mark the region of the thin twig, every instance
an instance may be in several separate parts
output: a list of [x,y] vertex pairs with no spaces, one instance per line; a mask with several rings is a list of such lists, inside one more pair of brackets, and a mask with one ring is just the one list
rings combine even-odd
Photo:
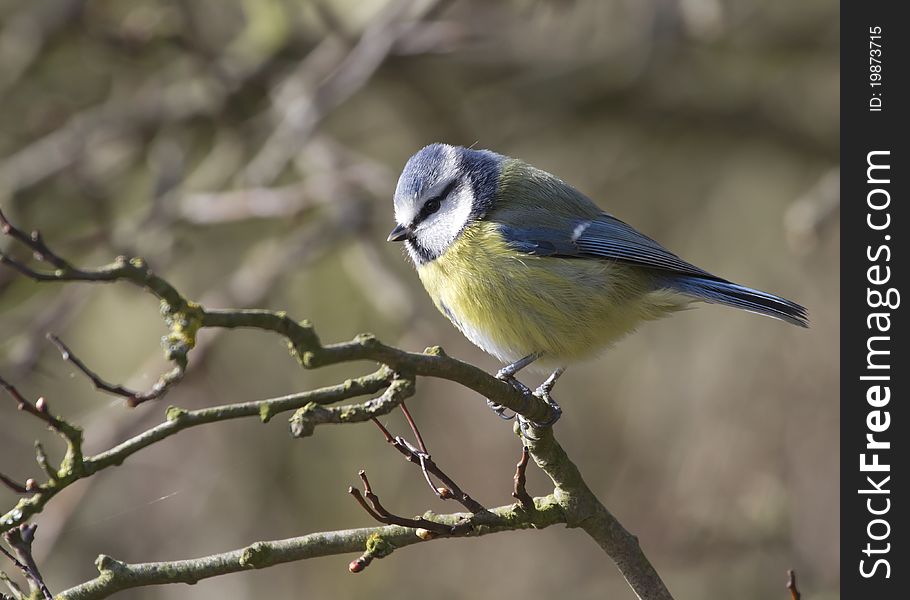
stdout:
[[798,589],[796,579],[796,574],[794,570],[787,570],[788,579],[787,584],[787,588],[790,592],[791,596],[791,600],[801,600],[801,594]]
[[17,388],[1,377],[0,378],[0,385],[17,403],[17,408],[21,411],[25,412],[34,416],[45,422],[48,426],[55,430],[59,431],[64,427],[64,423],[52,415],[50,413],[48,404],[45,398],[39,397],[34,404],[30,402],[19,392]]
[[58,477],[57,471],[51,465],[45,450],[40,442],[36,441],[35,446],[36,461],[41,468],[45,473],[50,481],[56,481]]
[[44,242],[42,237],[39,231],[35,230],[28,234],[13,225],[0,210],[0,230],[4,234],[9,236],[17,240],[27,247],[31,249],[36,260],[48,262],[58,269],[69,270],[73,268],[68,262],[50,250]]
[[411,415],[404,402],[402,402],[400,407],[418,443],[419,451],[415,449],[403,438],[397,438],[399,442],[405,444],[408,448],[419,460],[422,473],[427,484],[437,497],[444,499],[452,498],[452,493],[449,488],[437,486],[433,481],[427,469],[427,460],[431,458],[428,450],[417,427],[416,423]]
[[163,384],[161,380],[146,392],[141,392],[127,388],[122,385],[109,383],[100,377],[96,372],[91,369],[76,355],[70,349],[60,338],[50,332],[45,335],[49,341],[55,345],[60,352],[63,360],[71,363],[90,380],[96,389],[125,398],[128,406],[134,407],[144,402],[159,398],[172,386],[178,382],[183,375],[183,369],[178,366],[179,373],[169,377]]
[[516,465],[516,469],[513,478],[514,483],[512,495],[519,503],[523,509],[528,510],[534,509],[533,499],[528,493],[526,489],[526,469],[529,461],[530,453],[526,445],[522,445],[522,451],[520,460]]
[[[452,497],[450,489],[435,486],[428,473],[426,460],[429,456],[425,449],[421,451],[414,447],[406,440],[400,436],[393,437],[387,429],[375,417],[371,420],[379,427],[387,442],[391,444],[405,456],[409,462],[419,463],[425,480],[435,495],[442,499],[448,499]],[[411,430],[416,430],[413,426]]]
[[471,530],[470,521],[465,525],[458,524],[450,526],[420,517],[413,519],[399,516],[392,513],[383,507],[377,495],[373,492],[365,471],[361,469],[358,473],[363,485],[363,496],[357,488],[349,487],[349,493],[371,517],[382,523],[390,525],[396,525],[418,529],[424,529],[438,535],[452,536],[464,534]]
[[[27,600],[27,596],[15,581],[14,581],[4,572],[0,570],[0,580],[5,584],[12,594],[13,600]],[[10,597],[0,594],[0,596],[5,600]]]
[[5,556],[13,563],[15,567],[25,572],[28,568],[16,558],[16,556],[9,551],[0,543],[0,552]]
[[420,451],[429,456],[429,453],[415,422],[406,406],[406,405],[403,401],[400,406],[400,407],[417,441]]
[[19,392],[17,388],[0,377],[0,385],[17,403],[17,408],[42,420],[66,442],[66,452],[63,460],[68,466],[68,481],[59,485],[58,479],[52,475],[52,470],[46,460],[46,455],[39,443],[36,447],[36,458],[39,464],[47,473],[52,487],[41,486],[33,479],[28,479],[24,487],[26,492],[33,492],[41,488],[42,493],[33,495],[29,498],[21,500],[14,509],[0,516],[0,525],[5,532],[17,525],[22,525],[46,503],[57,492],[80,477],[87,476],[82,449],[82,430],[66,421],[51,414],[48,402],[41,396],[32,404]]
[[27,493],[25,486],[18,483],[2,473],[0,473],[0,481],[14,492],[18,494],[23,494]]
[[16,566],[22,570],[33,586],[39,590],[46,600],[53,600],[53,596],[48,589],[33,557],[31,549],[37,527],[35,524],[22,524],[21,526],[3,534],[3,538],[17,554],[19,560],[15,560],[4,548],[3,553],[11,558]]
[[[442,499],[455,499],[473,513],[481,512],[485,510],[483,506],[460,488],[447,474],[440,469],[432,459],[427,456],[423,459],[422,467],[440,479],[448,487],[444,488],[433,488],[436,495]],[[420,454],[400,437],[393,437],[387,429],[376,419],[372,420],[382,432],[387,442],[397,450],[410,462],[417,464],[421,464]]]

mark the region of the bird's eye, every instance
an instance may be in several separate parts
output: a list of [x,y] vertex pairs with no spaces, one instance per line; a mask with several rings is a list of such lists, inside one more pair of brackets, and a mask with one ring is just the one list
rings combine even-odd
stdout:
[[423,212],[427,215],[433,214],[439,210],[441,205],[441,200],[438,198],[432,198],[425,203],[423,208]]
[[429,199],[425,201],[420,210],[415,224],[422,221],[434,213],[438,212],[441,207],[441,204],[453,190],[458,183],[458,179],[453,179],[444,188]]

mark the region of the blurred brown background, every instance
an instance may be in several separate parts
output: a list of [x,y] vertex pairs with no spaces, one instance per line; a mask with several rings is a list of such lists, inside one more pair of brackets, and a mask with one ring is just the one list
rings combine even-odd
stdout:
[[[838,597],[838,6],[819,0],[408,1],[207,0],[203,1],[0,0],[0,205],[22,227],[40,227],[51,245],[79,265],[101,265],[117,254],[141,255],[189,296],[209,306],[259,306],[313,320],[324,342],[342,341],[364,330],[414,351],[440,343],[450,354],[494,371],[499,366],[467,342],[434,309],[397,245],[386,244],[396,175],[409,155],[433,140],[490,148],[554,172],[683,257],[717,274],[794,299],[809,307],[813,327],[807,331],[730,309],[706,306],[648,326],[594,362],[571,369],[557,388],[565,412],[556,433],[597,494],[636,535],[677,598],[784,599],[785,569],[796,568],[805,597],[815,600]],[[92,560],[101,552],[131,562],[185,558],[233,549],[257,540],[373,524],[344,491],[366,467],[385,505],[402,514],[459,509],[430,495],[417,470],[400,459],[371,425],[321,429],[309,440],[290,440],[284,419],[217,424],[181,434],[65,491],[40,517],[37,550],[49,587],[59,591],[95,575]],[[134,409],[94,391],[42,338],[51,329],[108,379],[147,388],[164,367],[157,339],[165,332],[154,299],[127,285],[35,285],[0,268],[0,374],[86,428],[87,452],[99,451],[160,421],[167,403],[189,408],[265,398],[342,380],[371,365],[302,372],[276,337],[254,332],[203,332],[187,379],[164,400]],[[633,598],[611,563],[582,532],[553,528],[406,548],[357,576],[346,573],[347,557],[326,558],[183,585],[122,593],[128,598],[502,598]],[[447,382],[422,380],[411,406],[438,463],[479,500],[490,506],[508,503],[518,442],[477,396]],[[38,475],[31,445],[48,434],[0,400],[0,471],[20,479]],[[550,491],[536,470],[528,487],[537,494]],[[1,513],[13,505],[15,496],[0,487]],[[398,412],[385,420],[399,434],[406,427]]]

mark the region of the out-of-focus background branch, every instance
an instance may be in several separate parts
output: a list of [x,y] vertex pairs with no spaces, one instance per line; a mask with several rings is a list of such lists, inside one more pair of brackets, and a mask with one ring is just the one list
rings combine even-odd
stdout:
[[[783,294],[811,308],[813,327],[809,332],[710,306],[644,328],[596,361],[570,371],[559,385],[569,404],[557,432],[595,491],[640,538],[670,587],[681,599],[711,593],[746,599],[780,597],[778,573],[792,566],[813,598],[837,597],[837,313],[838,16],[836,3],[724,0],[435,2],[251,0],[141,2],[0,0],[0,202],[17,223],[38,227],[76,264],[98,264],[113,254],[140,254],[205,306],[264,306],[314,318],[330,339],[345,339],[366,328],[411,350],[440,343],[453,355],[496,368],[436,314],[397,248],[385,247],[395,178],[407,155],[431,141],[478,145],[525,159],[568,180],[610,210],[696,264],[732,279]],[[281,423],[253,429],[230,425],[153,450],[132,466],[73,485],[43,515],[34,551],[53,590],[93,577],[92,557],[102,551],[132,562],[209,554],[249,542],[359,523],[365,517],[353,503],[339,501],[361,466],[388,484],[383,500],[407,513],[426,509],[421,484],[407,464],[389,458],[383,439],[356,427],[313,437],[291,454]],[[52,329],[111,380],[146,390],[167,366],[152,339],[165,331],[138,290],[100,286],[36,287],[0,269],[0,369],[6,378],[38,390],[87,429],[86,453],[101,451],[160,420],[162,405],[128,410],[92,389],[43,337]],[[549,530],[533,536],[495,536],[465,552],[462,542],[439,544],[355,578],[323,561],[210,580],[190,588],[137,590],[135,598],[258,597],[306,588],[313,597],[465,595],[551,597],[573,581],[572,598],[629,597],[624,584],[582,537]],[[435,452],[471,494],[490,505],[509,491],[517,442],[478,398],[452,384],[424,384],[412,408]],[[289,369],[285,348],[265,335],[203,333],[186,378],[168,401],[189,408],[278,395],[333,383],[339,374]],[[38,425],[13,418],[14,407],[0,402],[0,471],[27,480],[36,437],[53,453],[61,451]],[[546,489],[539,473],[528,472],[530,492]]]

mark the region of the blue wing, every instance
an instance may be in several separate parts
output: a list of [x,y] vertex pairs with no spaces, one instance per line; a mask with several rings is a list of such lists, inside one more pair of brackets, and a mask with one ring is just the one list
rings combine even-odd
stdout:
[[517,227],[512,225],[500,224],[500,231],[507,243],[517,250],[533,255],[573,258],[612,259],[646,267],[712,279],[719,279],[707,272],[683,260],[663,247],[659,243],[639,232],[624,222],[602,212],[597,218],[589,220],[579,219],[565,223],[563,227]]
[[707,302],[722,304],[766,315],[804,327],[808,327],[808,316],[805,307],[775,295],[738,285],[711,274],[683,260],[625,223],[609,215],[603,213],[594,219],[568,221],[561,226],[518,227],[499,223],[500,231],[507,243],[517,250],[531,255],[587,259],[611,259],[654,270],[654,282],[657,287],[666,287]]

